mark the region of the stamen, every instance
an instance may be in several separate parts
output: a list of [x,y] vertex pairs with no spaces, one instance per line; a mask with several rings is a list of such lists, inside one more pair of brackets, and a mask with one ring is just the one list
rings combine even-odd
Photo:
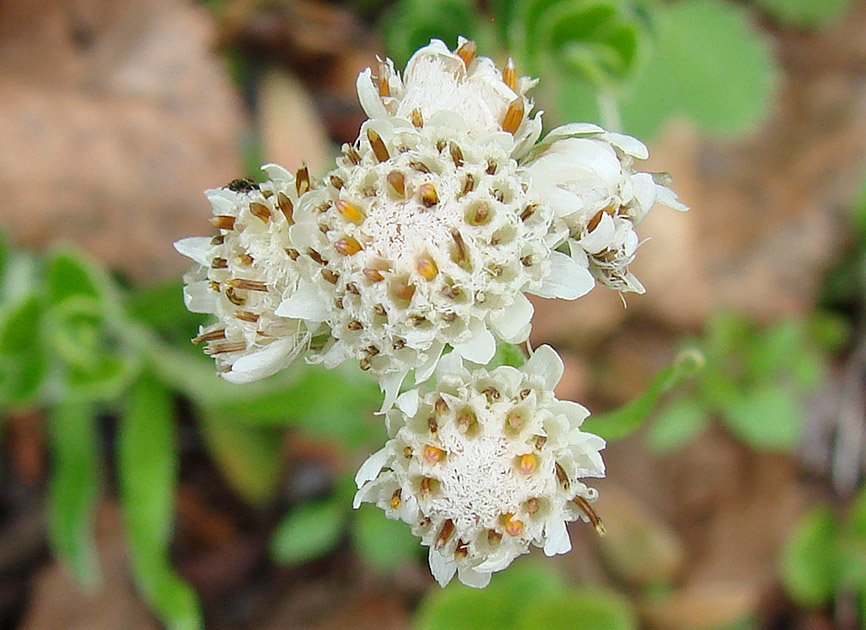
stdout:
[[440,550],[445,546],[453,534],[454,530],[454,524],[452,520],[448,519],[443,524],[434,544],[434,550]]
[[424,122],[422,114],[420,109],[416,108],[411,111],[410,118],[412,123],[414,127],[419,128],[423,127]]
[[234,288],[238,289],[254,291],[266,292],[269,290],[265,282],[239,278],[235,278],[228,281],[227,284]]
[[348,145],[344,150],[344,154],[350,162],[354,165],[359,165],[361,161],[360,155],[354,146]]
[[521,221],[526,221],[535,212],[537,208],[537,204],[529,204],[523,211],[520,216]]
[[461,234],[458,230],[452,228],[451,235],[455,243],[455,250],[453,256],[454,261],[462,265],[464,263],[468,260],[465,242]]
[[524,114],[524,101],[522,97],[518,96],[509,105],[502,123],[503,130],[512,134],[515,134],[523,120]]
[[406,343],[404,339],[399,339],[392,344],[392,349],[395,350],[400,350],[405,347]]
[[456,53],[461,59],[467,69],[474,59],[477,51],[477,46],[474,40],[468,40],[461,45],[457,50]]
[[249,311],[236,311],[235,314],[236,318],[245,321],[252,323],[257,322],[259,318],[259,314],[253,313]]
[[322,275],[326,281],[332,284],[336,285],[339,279],[339,274],[331,269],[326,268],[322,270]]
[[251,202],[249,205],[249,209],[252,214],[261,220],[266,223],[270,220],[272,214],[270,209],[265,205],[258,202]]
[[361,330],[363,327],[362,323],[356,320],[352,320],[347,323],[346,328],[349,330],[354,331]]
[[367,128],[367,137],[374,154],[380,163],[390,159],[390,155],[384,142],[379,134],[372,129]]
[[351,237],[346,236],[334,242],[334,249],[340,254],[346,256],[350,256],[355,254],[361,250],[362,248],[359,242]]
[[213,237],[210,242],[211,245],[220,245],[224,244],[225,238],[225,234],[220,234]]
[[307,253],[315,262],[322,265],[327,264],[327,261],[323,258],[319,252],[311,248],[308,248]]
[[445,454],[444,450],[438,448],[434,446],[429,445],[424,448],[423,457],[428,463],[432,465],[437,463],[441,461]]
[[519,399],[524,400],[530,395],[531,391],[529,388],[525,388],[519,392]]
[[343,188],[344,184],[343,180],[336,175],[332,174],[329,178],[331,185],[338,190]]
[[462,151],[458,145],[454,142],[449,142],[450,153],[453,161],[456,167],[462,167],[464,164],[464,157]]
[[202,342],[206,342],[213,341],[221,339],[225,339],[226,333],[225,329],[219,329],[217,330],[210,331],[201,334],[192,339],[192,343],[197,344]]
[[348,201],[341,199],[339,199],[334,202],[334,206],[341,215],[348,220],[358,224],[362,223],[364,220],[364,214],[360,207]]
[[383,304],[376,304],[374,307],[374,312],[378,315],[384,317],[388,314]]
[[413,452],[411,447],[410,446],[406,446],[405,448],[404,446],[403,452],[404,458],[409,459],[413,456]]
[[359,362],[359,367],[362,371],[366,371],[370,370],[372,366],[369,357],[362,357]]
[[218,257],[211,260],[211,268],[216,269],[224,269],[228,268],[228,261],[224,258]]
[[219,229],[232,230],[234,226],[236,218],[232,216],[222,215],[218,215],[210,218],[210,223],[215,227]]
[[309,171],[306,165],[303,165],[296,173],[296,190],[298,195],[301,196],[310,189]]
[[434,260],[428,255],[423,255],[416,260],[416,269],[425,279],[429,281],[434,279],[438,273],[438,268]]
[[391,96],[390,88],[388,78],[386,74],[387,70],[384,64],[380,64],[379,69],[378,84],[378,88],[379,96],[383,98]]
[[409,165],[412,169],[425,174],[430,174],[431,172],[429,168],[423,162],[415,161],[410,161]]
[[288,248],[285,250],[287,254],[293,261],[298,259],[299,255],[300,257],[300,252],[297,250],[293,248]]
[[436,486],[437,485],[436,480],[426,477],[421,480],[419,490],[419,494],[421,498],[425,500],[429,500],[432,496]]
[[392,495],[390,503],[392,509],[396,509],[401,505],[402,501],[401,497],[402,497],[402,488],[397,488]]
[[235,342],[227,342],[210,346],[204,349],[204,354],[211,356],[219,354],[242,351],[246,349],[246,343],[242,341],[237,341]]
[[383,281],[384,277],[379,270],[371,268],[366,268],[362,270],[366,278],[373,282],[378,282]]
[[475,180],[472,175],[467,173],[466,178],[464,185],[460,194],[461,197],[464,196],[473,190],[475,186]]
[[512,91],[516,91],[516,68],[513,59],[509,57],[504,68],[502,77],[504,82]]
[[459,561],[465,559],[468,554],[468,545],[462,539],[458,541],[455,550],[455,560]]
[[525,504],[525,508],[528,514],[532,515],[538,512],[540,508],[539,502],[537,498],[530,498]]
[[440,397],[435,401],[434,406],[434,410],[437,415],[441,416],[448,412],[448,406],[444,399]]
[[386,179],[391,188],[398,197],[403,198],[405,195],[405,178],[403,174],[398,171],[392,171],[387,175]]
[[527,453],[519,457],[518,467],[521,473],[525,475],[532,473],[537,467],[537,456],[533,453]]
[[390,284],[390,290],[393,296],[398,299],[407,301],[411,299],[415,291],[415,287],[413,284],[409,283],[407,279],[394,278]]
[[246,253],[242,253],[237,256],[239,262],[243,265],[247,266],[251,266],[254,262],[254,258],[250,254]]
[[477,226],[486,223],[489,219],[491,214],[489,206],[487,202],[477,202],[469,206],[466,215],[466,220],[470,225]]
[[499,543],[502,538],[502,534],[493,529],[489,529],[487,533],[487,540],[490,545],[495,545]]
[[346,291],[350,293],[352,293],[356,295],[360,295],[360,291],[357,285],[353,282],[350,282],[346,284]]
[[237,306],[243,306],[246,302],[246,298],[242,296],[238,295],[232,287],[228,287],[225,292],[226,298],[233,304]]
[[565,471],[559,463],[555,463],[555,470],[556,476],[559,482],[563,489],[568,490],[570,486],[570,482],[567,475]]
[[523,530],[523,522],[514,518],[514,513],[508,513],[504,515],[504,524],[506,533],[512,536],[519,536]]
[[467,433],[477,422],[477,418],[474,412],[470,410],[466,410],[458,416],[456,420],[458,431],[462,433]]
[[438,432],[438,424],[434,415],[427,418],[427,423],[429,431],[434,434]]
[[489,403],[499,399],[501,396],[499,391],[493,386],[489,386],[480,392],[487,397]]
[[606,530],[599,516],[592,507],[583,497],[575,496],[572,500],[581,510],[587,517],[599,536],[606,536]]

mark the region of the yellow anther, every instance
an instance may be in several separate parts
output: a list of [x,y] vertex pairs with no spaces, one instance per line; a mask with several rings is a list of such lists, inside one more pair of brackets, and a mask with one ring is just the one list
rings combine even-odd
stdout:
[[334,249],[339,253],[345,256],[350,256],[355,254],[361,250],[362,248],[358,241],[351,237],[344,237],[334,242]]
[[235,217],[231,216],[223,215],[218,215],[211,218],[210,221],[213,226],[219,229],[233,230],[235,222]]
[[403,454],[405,458],[409,459],[413,456],[413,452],[411,447],[410,446],[406,446],[403,450]]
[[438,267],[432,258],[428,255],[423,255],[416,260],[416,268],[420,275],[429,281],[434,279],[438,273]]
[[366,133],[368,140],[375,155],[379,162],[383,162],[389,159],[390,155],[386,146],[380,135],[372,129],[368,128]]
[[443,524],[436,538],[434,545],[434,550],[440,550],[445,546],[453,534],[454,530],[454,524],[452,520],[448,519]]
[[423,453],[423,457],[430,465],[435,464],[442,460],[445,454],[445,451],[436,447],[431,445],[427,445],[424,449]]
[[398,488],[394,492],[391,498],[390,504],[392,508],[396,509],[401,505],[402,501],[401,497],[402,495],[402,489]]
[[433,184],[429,182],[419,185],[419,192],[422,204],[426,207],[429,208],[435,205],[439,202],[439,197]]
[[523,120],[524,114],[524,102],[522,97],[518,96],[509,105],[503,120],[502,125],[503,130],[512,134],[515,134]]
[[388,77],[387,74],[387,69],[384,64],[380,64],[379,68],[378,85],[378,91],[380,97],[390,97],[391,95]]
[[508,513],[504,515],[504,525],[506,533],[512,536],[518,536],[522,533],[524,525],[522,521],[515,519],[513,513]]
[[414,127],[419,128],[423,127],[424,122],[422,114],[420,109],[416,108],[411,111],[410,118],[412,123]]
[[533,453],[528,453],[520,456],[518,465],[519,469],[522,474],[531,474],[537,467],[537,456]]
[[513,60],[510,56],[504,68],[502,77],[504,82],[512,91],[516,91],[516,68]]
[[400,171],[391,171],[386,178],[388,183],[397,196],[401,198],[405,196],[405,177]]
[[475,57],[477,50],[477,46],[474,40],[468,40],[456,50],[456,54],[460,57],[467,69]]
[[364,219],[364,214],[359,206],[343,199],[339,199],[334,202],[334,206],[341,215],[348,220],[358,224],[362,223]]

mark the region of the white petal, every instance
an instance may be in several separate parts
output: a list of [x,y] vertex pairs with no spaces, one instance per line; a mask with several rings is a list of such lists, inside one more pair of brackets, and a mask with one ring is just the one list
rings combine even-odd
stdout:
[[242,357],[233,363],[230,371],[221,375],[225,380],[237,384],[246,384],[267,377],[288,366],[306,350],[310,337],[309,332],[301,338],[287,337],[270,343],[261,350]]
[[429,379],[435,370],[439,362],[442,353],[444,349],[445,344],[441,342],[434,342],[427,350],[427,361],[415,370],[414,379],[416,385],[420,384]]
[[205,191],[206,196],[215,211],[219,214],[232,214],[239,202],[237,193],[224,188],[210,189]]
[[468,567],[459,567],[458,572],[458,578],[460,582],[467,586],[480,589],[485,587],[490,583],[492,573],[488,572],[481,572]]
[[652,176],[648,173],[637,173],[631,177],[633,188],[633,193],[639,207],[639,213],[633,217],[635,222],[639,222],[649,211],[655,202],[657,194],[656,191],[656,185],[652,179]]
[[452,580],[457,568],[456,562],[445,558],[431,547],[429,553],[428,558],[432,574],[441,587],[444,587]]
[[459,374],[463,372],[462,354],[461,356],[459,352],[452,351],[441,358],[435,371],[437,380],[440,380],[444,377],[450,375]]
[[407,373],[407,369],[388,373],[380,377],[379,382],[381,391],[385,394],[379,413],[383,413],[393,406],[396,400],[400,388]]
[[566,553],[572,549],[568,532],[564,520],[560,518],[553,517],[546,525],[546,538],[544,548],[545,555],[549,556]]
[[295,179],[294,175],[290,173],[286,168],[274,163],[269,163],[262,166],[261,170],[265,172],[270,180],[281,183],[293,183]]
[[185,286],[183,290],[184,303],[189,311],[195,313],[215,313],[217,305],[216,294],[210,287],[210,283],[206,281],[192,283]]
[[561,218],[576,214],[584,208],[584,202],[580,197],[573,193],[554,185],[546,194],[546,201],[552,209],[555,217]]
[[317,322],[325,321],[329,314],[329,307],[317,285],[313,282],[301,280],[297,288],[288,299],[282,301],[275,311],[276,316],[294,318]]
[[454,351],[458,353],[467,360],[480,365],[487,365],[496,353],[496,342],[494,337],[482,320],[474,320],[471,325],[472,336],[467,342],[453,345]]
[[356,86],[360,103],[362,108],[369,118],[386,118],[388,114],[378,92],[378,88],[373,82],[371,69],[369,67],[360,73],[356,81]]
[[522,343],[529,335],[534,307],[524,294],[518,292],[512,305],[493,314],[489,318],[490,325],[499,337],[507,343]]
[[400,395],[396,400],[396,407],[407,416],[411,417],[415,415],[417,411],[419,402],[419,389],[412,389]]
[[592,254],[596,254],[609,247],[616,231],[616,227],[612,217],[607,212],[603,212],[600,220],[597,226],[589,233],[579,240],[580,245],[588,252]]
[[646,160],[649,156],[649,152],[646,146],[640,140],[628,135],[612,132],[608,132],[605,137],[609,142],[627,154],[639,159]]
[[560,298],[570,300],[576,299],[587,293],[593,288],[595,281],[587,268],[581,265],[571,257],[560,252],[554,251],[550,255],[551,268],[541,287],[534,292],[537,296],[548,298]]
[[356,474],[354,480],[358,489],[367,482],[376,478],[388,460],[391,454],[391,449],[387,445],[369,456],[362,464]]
[[581,123],[571,123],[555,128],[549,132],[542,142],[544,144],[549,144],[556,140],[576,136],[595,135],[605,133],[605,130],[600,126],[590,123]]
[[520,368],[525,374],[537,375],[543,378],[543,384],[546,389],[552,390],[562,377],[564,371],[564,367],[561,359],[554,349],[548,345],[544,345],[536,349],[525,365]]
[[209,253],[211,246],[211,237],[190,237],[176,241],[173,245],[176,251],[203,266],[207,267],[211,264]]
[[678,200],[676,194],[669,188],[667,186],[657,185],[656,200],[660,204],[675,210],[682,211],[686,211],[690,208]]
[[590,414],[589,410],[582,405],[576,402],[565,400],[557,400],[552,403],[553,412],[564,414],[568,419],[571,427],[579,427],[582,423]]

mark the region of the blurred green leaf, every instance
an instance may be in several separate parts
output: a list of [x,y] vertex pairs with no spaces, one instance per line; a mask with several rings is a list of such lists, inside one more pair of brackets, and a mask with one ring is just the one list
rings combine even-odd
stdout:
[[120,423],[118,439],[118,471],[121,502],[133,573],[145,599],[170,630],[190,630],[203,628],[203,621],[194,590],[175,573],[170,564],[169,551],[174,519],[174,501],[178,461],[174,433],[173,405],[169,391],[149,375],[143,375],[132,390],[127,411]]
[[772,17],[783,24],[794,27],[811,28],[816,28],[828,25],[842,18],[851,6],[850,0],[755,0],[758,6],[763,9]]
[[402,565],[412,562],[418,558],[422,550],[419,539],[412,534],[408,525],[403,522],[387,518],[382,510],[371,504],[363,504],[356,512],[352,530],[352,537],[354,545],[359,554],[370,567],[380,574],[389,574]]
[[519,368],[526,363],[526,357],[522,350],[519,346],[499,341],[497,341],[496,353],[490,363],[488,364],[487,369],[490,370],[500,366],[505,365]]
[[802,408],[796,396],[785,388],[772,385],[742,392],[741,396],[724,410],[722,419],[726,426],[739,438],[754,448],[759,449],[790,451],[799,441],[801,437],[803,418]]
[[597,588],[583,587],[570,590],[564,594],[542,597],[533,596],[528,602],[514,627],[520,630],[533,630],[541,627],[547,630],[570,630],[576,628],[583,628],[595,630],[637,630],[638,624],[637,615],[626,598],[614,592]]
[[134,290],[127,295],[126,306],[129,316],[134,319],[145,324],[151,329],[170,336],[174,340],[178,341],[191,338],[198,325],[203,324],[206,317],[200,314],[192,313],[185,307],[182,296],[184,283],[180,280]]
[[44,388],[49,370],[48,357],[42,333],[43,305],[39,297],[35,295],[16,303],[5,305],[0,311],[0,404],[16,406],[21,406],[32,403]]
[[664,453],[675,449],[685,444],[707,426],[709,419],[707,410],[696,400],[690,396],[672,400],[662,408],[649,428],[647,439],[649,446],[658,453]]
[[236,422],[213,418],[205,413],[201,420],[201,429],[210,452],[229,483],[244,499],[255,505],[261,505],[272,499],[279,487],[282,461],[282,446],[283,430],[248,426]]
[[53,408],[48,425],[49,436],[54,464],[48,490],[48,514],[49,536],[54,552],[85,590],[93,591],[99,583],[99,572],[93,527],[93,522],[99,495],[99,433],[94,410],[88,405],[72,403],[60,403]]
[[[521,561],[516,563],[506,571],[493,575],[490,585],[483,589],[474,589],[458,583],[456,579],[444,589],[430,589],[419,606],[415,618],[415,629],[420,630],[499,630],[516,627],[515,623],[522,615],[529,602],[536,598],[555,597],[560,596],[566,592],[564,581],[554,569],[536,565],[530,562]],[[535,625],[539,629],[545,626]]]
[[838,537],[839,531],[837,519],[830,509],[821,507],[815,509],[803,516],[797,524],[784,547],[781,560],[782,582],[792,597],[802,605],[810,607],[819,607],[831,601],[834,595],[839,576],[838,553]]
[[471,39],[478,33],[477,24],[479,20],[472,3],[465,0],[439,0],[432,2],[425,0],[401,0],[393,5],[383,18],[380,25],[388,56],[392,58],[398,67],[403,67],[414,52],[429,43],[432,38],[442,39],[452,50],[456,45],[458,34]]
[[3,276],[6,270],[6,266],[10,256],[10,250],[8,240],[6,234],[0,229],[0,276]]
[[643,69],[639,72],[632,87],[620,100],[620,111],[625,131],[646,139],[653,137],[670,118],[680,116],[690,119],[705,132],[726,137],[752,130],[767,114],[777,82],[777,73],[768,39],[751,23],[747,13],[732,3],[715,0],[692,0],[663,6],[657,13],[655,47]]
[[839,569],[841,586],[849,591],[860,592],[866,595],[866,491],[861,491],[858,497],[852,502],[841,538],[839,555],[840,563]]
[[745,357],[748,369],[748,375],[750,382],[758,384],[768,384],[774,382],[778,376],[788,371],[793,361],[806,350],[805,330],[801,322],[791,319],[783,319],[754,336],[752,341],[749,355]]
[[637,430],[650,413],[663,394],[697,372],[704,364],[703,354],[691,348],[680,353],[672,364],[657,374],[644,392],[639,397],[617,409],[610,412],[589,417],[583,422],[582,429],[598,435],[607,440],[616,440],[627,436]]
[[59,251],[49,258],[46,264],[46,270],[49,301],[53,304],[58,304],[71,296],[85,296],[99,300],[103,300],[106,287],[106,278],[103,271],[92,261],[79,251],[70,249]]
[[345,527],[348,516],[348,506],[337,497],[333,496],[326,499],[304,503],[292,509],[278,526],[271,540],[271,552],[276,561],[286,564],[299,564],[323,556],[336,546]]

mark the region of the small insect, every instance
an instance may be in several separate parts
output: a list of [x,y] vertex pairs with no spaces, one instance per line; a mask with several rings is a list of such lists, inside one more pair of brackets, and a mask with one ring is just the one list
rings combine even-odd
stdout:
[[255,189],[258,189],[258,185],[249,178],[237,178],[239,179],[234,179],[225,187],[234,192],[249,192]]

